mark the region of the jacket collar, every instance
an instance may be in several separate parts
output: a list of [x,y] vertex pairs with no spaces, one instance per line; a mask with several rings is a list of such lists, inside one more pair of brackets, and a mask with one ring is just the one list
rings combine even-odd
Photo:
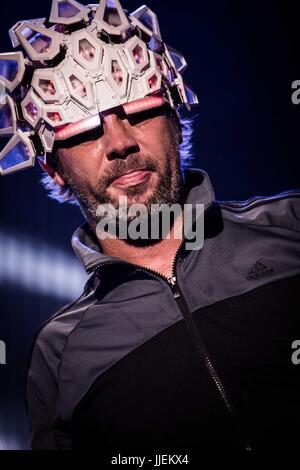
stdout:
[[[72,245],[73,249],[83,265],[86,271],[92,271],[95,267],[109,262],[116,261],[116,258],[110,257],[106,255],[102,252],[95,235],[88,224],[86,222],[74,232],[72,239]],[[206,212],[212,205],[215,200],[214,191],[208,174],[203,170],[191,168],[193,169],[185,170],[184,177],[185,184],[188,189],[188,193],[186,203],[191,204],[204,204]]]

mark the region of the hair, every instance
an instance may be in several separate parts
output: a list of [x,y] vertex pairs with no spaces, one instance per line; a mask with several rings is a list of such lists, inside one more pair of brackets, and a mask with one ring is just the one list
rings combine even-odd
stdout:
[[[192,117],[184,117],[180,116],[179,119],[176,114],[173,114],[173,119],[175,116],[177,131],[181,133],[182,137],[182,141],[179,148],[180,154],[181,170],[183,171],[191,166],[194,158],[193,149],[193,140],[194,123],[196,116]],[[71,187],[67,184],[63,187],[57,184],[49,174],[45,170],[40,181],[44,187],[47,193],[49,198],[53,199],[60,203],[67,203],[73,205],[79,206],[78,201]],[[59,150],[55,145],[52,153],[47,155],[47,161],[51,166],[54,169],[60,173],[62,168],[59,156]]]

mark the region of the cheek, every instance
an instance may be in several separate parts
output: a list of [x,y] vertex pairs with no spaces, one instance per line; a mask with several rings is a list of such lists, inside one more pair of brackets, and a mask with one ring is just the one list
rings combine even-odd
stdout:
[[63,149],[61,152],[61,161],[65,170],[69,175],[73,175],[77,180],[86,181],[93,181],[101,169],[101,163],[103,162],[103,158],[101,158],[101,152],[103,152],[101,144],[96,144],[83,146],[79,148],[73,149]]
[[141,129],[139,139],[141,143],[141,148],[154,155],[158,158],[165,155],[169,154],[171,150],[173,151],[177,148],[178,144],[175,131],[173,127],[169,122],[162,118],[160,119],[158,118],[156,124],[152,125],[145,129]]

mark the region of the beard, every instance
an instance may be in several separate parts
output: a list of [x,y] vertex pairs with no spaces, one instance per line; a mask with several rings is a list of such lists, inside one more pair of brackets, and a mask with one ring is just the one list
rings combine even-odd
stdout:
[[[134,154],[127,156],[124,160],[116,159],[110,163],[109,167],[101,177],[94,183],[87,182],[84,178],[80,179],[76,178],[64,169],[62,169],[63,177],[66,183],[72,190],[77,199],[83,214],[94,230],[101,218],[97,214],[99,206],[104,205],[107,207],[109,204],[114,210],[108,215],[116,219],[117,229],[119,224],[126,222],[128,226],[138,215],[129,216],[122,211],[119,203],[119,199],[110,194],[109,188],[112,182],[125,173],[141,169],[146,169],[156,174],[156,183],[149,186],[149,181],[144,182],[136,186],[130,187],[126,189],[125,194],[128,200],[128,207],[133,204],[142,204],[147,208],[148,225],[150,234],[151,222],[151,218],[153,215],[153,205],[157,208],[161,205],[165,205],[170,206],[183,203],[184,189],[183,177],[181,169],[179,148],[175,146],[169,152],[168,157],[163,163],[152,155],[146,155]],[[145,240],[137,240],[131,241],[127,239],[128,243],[140,246],[145,246],[159,241],[151,241],[151,235]],[[175,220],[171,220],[171,227]]]

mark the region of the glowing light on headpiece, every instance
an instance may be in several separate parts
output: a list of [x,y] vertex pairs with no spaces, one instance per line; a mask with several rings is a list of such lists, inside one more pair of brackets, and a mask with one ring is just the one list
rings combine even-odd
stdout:
[[154,97],[149,97],[124,104],[123,106],[124,110],[127,115],[144,111],[159,107],[166,103],[166,99],[162,96],[152,96]]
[[91,130],[101,125],[100,115],[95,115],[77,122],[78,123],[69,124],[58,129],[55,134],[55,140],[58,141],[65,140],[78,134],[83,133],[89,130]]

